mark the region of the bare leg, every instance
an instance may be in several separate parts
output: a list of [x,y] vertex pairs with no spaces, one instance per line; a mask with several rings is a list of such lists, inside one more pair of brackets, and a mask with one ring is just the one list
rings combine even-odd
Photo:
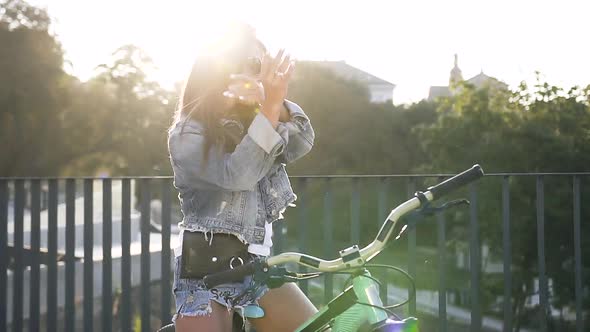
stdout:
[[271,290],[264,295],[259,301],[260,306],[264,309],[266,315],[262,318],[248,319],[258,332],[292,332],[318,311],[311,302],[294,283],[287,283],[280,287]]
[[175,330],[178,332],[192,332],[199,331],[222,332],[231,332],[232,328],[232,311],[228,311],[226,307],[212,300],[212,314],[205,316],[183,316],[179,315],[175,323]]

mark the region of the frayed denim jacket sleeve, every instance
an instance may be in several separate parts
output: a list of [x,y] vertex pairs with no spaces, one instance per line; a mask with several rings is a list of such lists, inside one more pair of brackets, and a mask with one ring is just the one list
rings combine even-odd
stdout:
[[253,190],[258,182],[267,174],[277,157],[284,152],[285,142],[263,114],[258,114],[251,123],[247,133],[242,139],[233,152],[225,153],[215,146],[211,147],[207,162],[204,161],[203,154],[205,139],[201,130],[194,126],[187,126],[181,131],[178,127],[169,137],[169,151],[175,174],[175,180],[179,186],[185,186],[189,188],[201,187],[206,184],[215,186],[223,189],[235,191]]
[[280,123],[277,130],[282,137],[286,144],[285,148],[279,159],[286,163],[290,163],[300,158],[308,153],[312,148],[316,137],[309,118],[304,112],[300,106],[293,102],[286,100],[285,99],[284,104],[290,115],[291,120],[285,123]]

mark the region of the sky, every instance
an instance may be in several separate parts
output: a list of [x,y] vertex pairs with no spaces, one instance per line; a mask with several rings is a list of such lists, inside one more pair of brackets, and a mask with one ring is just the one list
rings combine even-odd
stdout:
[[53,31],[61,42],[71,65],[66,69],[83,80],[89,79],[97,65],[107,62],[111,53],[120,46],[131,43],[143,48],[153,59],[158,69],[155,78],[166,88],[184,79],[200,47],[214,35],[220,22],[238,19],[254,25],[260,38],[272,52],[284,47],[297,60],[340,60],[397,85],[393,96],[395,104],[416,102],[428,96],[430,85],[447,85],[455,53],[465,80],[482,72],[499,79],[514,87],[523,80],[533,83],[536,70],[551,84],[566,87],[590,84],[590,19],[590,0],[510,0],[482,1],[478,0],[346,1],[317,0],[273,1],[125,0],[28,0],[33,4],[46,8],[54,20]]

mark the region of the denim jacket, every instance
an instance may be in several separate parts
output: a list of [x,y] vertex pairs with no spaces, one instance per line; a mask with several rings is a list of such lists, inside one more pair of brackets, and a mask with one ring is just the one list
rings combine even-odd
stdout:
[[265,116],[260,113],[255,116],[247,131],[234,121],[225,121],[223,125],[234,126],[243,136],[232,153],[224,152],[220,147],[212,146],[209,152],[207,162],[203,161],[204,136],[203,126],[198,122],[191,119],[183,126],[181,121],[169,132],[168,145],[174,176],[174,186],[178,189],[183,219],[178,226],[184,230],[234,234],[245,243],[262,244],[265,234],[265,224],[282,218],[282,212],[297,199],[293,192],[285,168],[286,164],[296,160],[310,151],[313,145],[315,135],[308,117],[298,105],[286,100],[284,104],[289,112],[291,118],[289,122],[279,124],[275,130]]

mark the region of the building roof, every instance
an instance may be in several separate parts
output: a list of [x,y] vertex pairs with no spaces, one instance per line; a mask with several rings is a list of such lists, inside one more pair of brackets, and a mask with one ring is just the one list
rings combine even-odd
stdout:
[[344,61],[309,61],[311,62],[325,68],[332,70],[336,75],[348,80],[356,80],[371,85],[373,84],[378,85],[389,85],[395,88],[395,84],[382,79],[348,64]]
[[484,74],[482,70],[479,74],[467,80],[467,83],[469,83],[473,85],[478,88],[480,88],[487,84],[490,85],[500,86],[506,88],[508,88],[506,84],[493,77]]
[[[493,77],[484,74],[482,70],[479,74],[465,81],[467,83],[473,85],[476,89],[480,89],[486,86],[502,89],[507,89],[509,85]],[[453,93],[448,86],[431,86],[429,92],[428,100],[433,100],[438,97],[442,97],[451,96]],[[449,81],[451,85],[455,82],[461,81],[463,80],[461,71],[458,65],[458,57],[456,53],[454,56],[454,66],[451,72]]]
[[[480,89],[486,86],[497,88],[505,89],[509,86],[507,84],[493,77],[487,75],[482,72],[481,73],[465,81],[466,82],[472,85],[477,89]],[[431,86],[429,91],[428,100],[433,100],[438,97],[447,97],[452,95],[449,86]]]

